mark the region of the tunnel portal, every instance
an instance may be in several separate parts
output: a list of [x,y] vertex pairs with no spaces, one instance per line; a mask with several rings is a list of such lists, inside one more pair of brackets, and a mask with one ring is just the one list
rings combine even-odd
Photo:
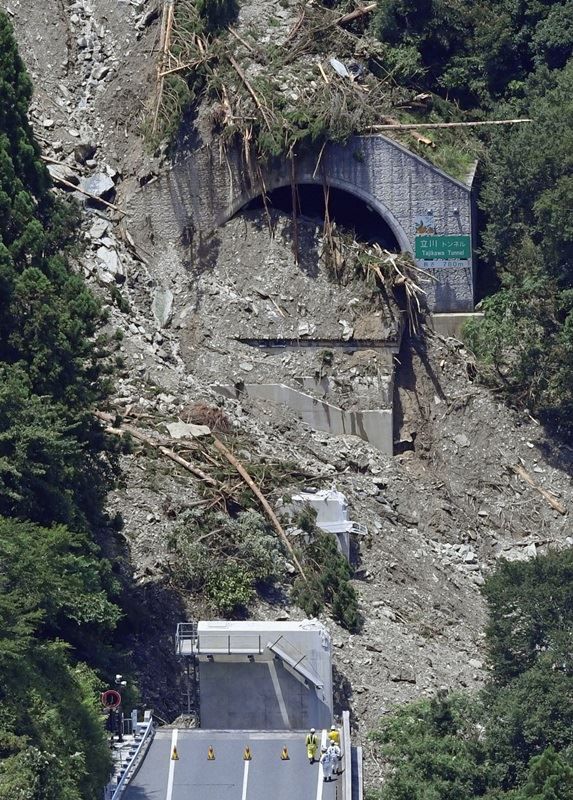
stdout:
[[[298,214],[320,224],[324,223],[328,204],[328,218],[339,227],[353,232],[357,240],[370,244],[377,243],[383,248],[393,252],[400,252],[401,248],[395,235],[388,223],[365,201],[351,193],[334,187],[324,187],[316,184],[300,183],[295,186],[295,200]],[[240,211],[263,208],[266,202],[268,207],[277,209],[291,215],[293,210],[293,192],[291,186],[283,186],[267,193],[266,198],[260,195],[245,205]]]

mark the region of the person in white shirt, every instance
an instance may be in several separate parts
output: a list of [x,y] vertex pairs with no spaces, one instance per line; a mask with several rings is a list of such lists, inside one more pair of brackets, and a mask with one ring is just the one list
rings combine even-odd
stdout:
[[326,747],[322,747],[321,751],[321,755],[320,762],[322,766],[323,772],[323,781],[332,781],[333,760],[331,755],[328,751]]

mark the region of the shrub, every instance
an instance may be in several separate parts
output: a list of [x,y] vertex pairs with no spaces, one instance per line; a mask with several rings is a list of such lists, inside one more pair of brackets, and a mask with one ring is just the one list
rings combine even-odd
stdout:
[[200,512],[191,512],[171,541],[171,546],[176,556],[173,568],[174,579],[180,585],[194,592],[204,591],[205,596],[217,611],[230,614],[240,606],[247,605],[253,598],[257,589],[283,573],[285,562],[277,537],[269,528],[260,514],[254,511],[246,511],[233,518],[223,513],[213,513],[205,515]]
[[[338,550],[334,535],[313,529],[311,543],[304,548],[304,563],[308,581],[306,582],[301,578],[296,580],[293,589],[293,600],[310,616],[317,616],[328,604],[334,619],[347,629],[353,631],[360,630],[361,618],[358,608],[358,598],[356,592],[349,582],[352,575],[352,571],[346,559]],[[297,519],[298,526],[306,525],[309,529],[316,517],[316,512],[307,506]]]

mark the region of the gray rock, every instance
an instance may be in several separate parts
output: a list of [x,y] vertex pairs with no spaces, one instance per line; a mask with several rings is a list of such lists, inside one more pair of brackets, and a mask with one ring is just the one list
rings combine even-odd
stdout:
[[459,447],[467,447],[470,445],[470,441],[467,435],[462,433],[463,434],[458,434],[454,436],[454,440]]
[[342,327],[342,340],[346,341],[350,340],[354,334],[354,330],[351,324],[347,320],[341,319],[343,320],[339,320],[339,323]]
[[68,165],[64,164],[49,164],[47,168],[52,180],[56,183],[63,181],[70,183],[77,186],[80,182],[78,177]]
[[110,225],[109,221],[102,218],[97,218],[93,223],[90,228],[88,232],[89,237],[93,239],[100,239],[106,234],[109,229]]
[[107,175],[103,173],[97,173],[81,181],[81,187],[84,191],[98,198],[105,199],[109,198],[112,194],[115,188],[115,185],[112,179]]
[[107,248],[102,246],[97,249],[96,254],[100,262],[100,266],[97,271],[102,270],[112,275],[114,279],[122,281],[126,279],[126,274],[117,252],[116,250]]
[[390,680],[393,682],[399,682],[416,683],[416,676],[413,667],[410,665],[403,665],[397,672],[390,674]]
[[93,70],[93,76],[96,81],[100,81],[108,75],[112,67],[108,64],[103,65],[98,67]]
[[210,435],[211,431],[209,427],[205,425],[200,425],[181,422],[167,423],[166,427],[171,437],[176,439],[187,438],[195,438]]
[[152,312],[157,323],[162,328],[167,327],[171,321],[173,313],[173,304],[174,296],[170,289],[161,287],[157,287],[154,293],[152,304]]
[[316,325],[306,322],[300,322],[298,325],[297,333],[299,337],[312,335],[316,329]]

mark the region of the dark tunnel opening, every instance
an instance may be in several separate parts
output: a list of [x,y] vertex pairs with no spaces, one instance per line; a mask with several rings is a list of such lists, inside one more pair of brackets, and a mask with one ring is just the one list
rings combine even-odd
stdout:
[[[357,240],[371,244],[375,243],[392,252],[400,252],[401,248],[391,228],[381,216],[362,199],[346,191],[330,187],[328,195],[328,209],[330,220],[342,228],[353,231]],[[325,217],[325,193],[322,185],[308,184],[297,184],[298,211],[300,215],[312,219],[322,224]],[[273,190],[267,194],[267,205],[292,215],[292,190],[290,185]],[[259,196],[248,203],[242,210],[259,209],[264,207],[263,198]]]

